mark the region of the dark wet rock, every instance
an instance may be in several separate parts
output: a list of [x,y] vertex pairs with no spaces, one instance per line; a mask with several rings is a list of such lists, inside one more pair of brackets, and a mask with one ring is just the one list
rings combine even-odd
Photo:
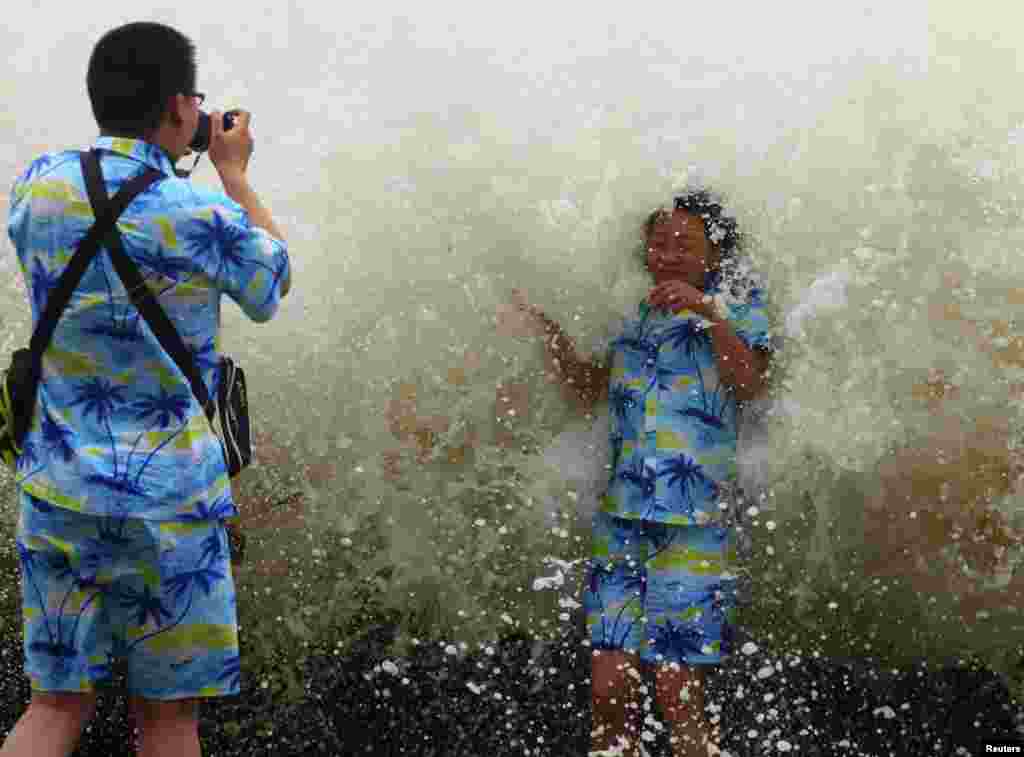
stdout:
[[[507,637],[487,651],[471,649],[453,654],[437,641],[422,643],[410,659],[389,659],[385,651],[394,629],[384,624],[369,631],[343,655],[311,654],[300,674],[307,696],[289,706],[242,669],[243,696],[202,706],[200,730],[205,754],[220,757],[272,755],[415,755],[419,757],[501,757],[514,755],[581,756],[587,754],[589,723],[589,651],[578,631],[558,641],[540,644],[526,637]],[[933,755],[977,754],[983,738],[1020,736],[1024,710],[1012,701],[1002,679],[988,670],[963,666],[921,666],[896,672],[877,670],[867,662],[773,656],[761,650],[748,656],[738,652],[708,679],[707,701],[722,723],[723,748],[735,757],[778,754],[781,739],[793,746],[791,754],[820,757]],[[114,688],[101,694],[99,712],[75,753],[76,757],[132,755],[120,673]],[[0,727],[9,730],[29,698],[28,684],[14,671],[0,681],[5,703]],[[668,755],[667,732],[661,732],[652,746],[657,757]],[[6,649],[7,660],[18,660],[19,648]],[[758,676],[770,664],[774,672]]]
[[[711,698],[725,703],[723,747],[736,756],[778,753],[764,742],[788,741],[796,753],[816,755],[966,755],[979,754],[984,739],[1019,737],[1018,725],[1022,712],[1021,704],[1013,702],[1003,679],[989,670],[957,666],[940,668],[921,666],[907,671],[881,671],[865,664],[837,664],[833,661],[810,659],[780,659],[782,670],[759,680],[755,672],[766,661],[760,656],[759,665],[739,666],[725,667],[708,688]],[[738,685],[745,686],[745,704],[734,699]],[[758,723],[754,709],[766,717]],[[758,732],[753,739],[748,734],[752,729]],[[775,717],[768,717],[774,707]]]

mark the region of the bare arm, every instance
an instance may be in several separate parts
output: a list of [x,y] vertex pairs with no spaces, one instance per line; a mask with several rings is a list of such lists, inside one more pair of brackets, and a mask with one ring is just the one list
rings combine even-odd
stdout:
[[770,365],[770,353],[761,349],[751,349],[737,336],[730,323],[726,320],[713,319],[710,333],[716,362],[721,380],[732,389],[737,399],[741,401],[751,401],[763,393],[767,384],[765,375]]
[[580,404],[585,412],[590,412],[596,404],[607,396],[610,374],[610,367],[596,360],[583,360],[578,356],[572,339],[567,336],[558,324],[550,319],[537,309],[530,309],[534,316],[543,325],[541,333],[543,337],[545,350],[545,362],[549,372],[564,386],[572,390],[572,395]]
[[231,170],[220,172],[221,178],[226,194],[234,200],[246,210],[253,225],[265,230],[277,239],[284,241],[284,236],[274,222],[268,209],[263,205],[250,184],[246,175],[240,171]]

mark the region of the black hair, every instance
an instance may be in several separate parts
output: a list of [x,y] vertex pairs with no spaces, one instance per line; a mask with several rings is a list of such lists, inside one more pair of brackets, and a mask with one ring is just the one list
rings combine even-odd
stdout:
[[96,44],[89,59],[87,78],[87,88],[94,116],[102,132],[113,135],[131,137],[142,137],[158,128],[166,109],[168,98],[180,93],[189,94],[194,92],[197,74],[195,47],[189,39],[175,29],[154,22],[135,22],[108,31]]
[[[720,288],[724,292],[730,292],[733,297],[744,298],[751,290],[762,288],[761,279],[750,269],[750,261],[742,259],[740,254],[744,246],[745,238],[739,231],[736,217],[726,210],[724,199],[712,190],[701,187],[686,190],[674,198],[674,209],[686,211],[699,216],[702,220],[707,237],[720,251],[720,264],[716,271],[708,271],[704,284],[705,290]],[[647,267],[647,249],[646,240],[654,224],[668,212],[663,208],[658,208],[649,215],[644,223],[645,243],[637,247],[637,254],[642,266]]]
[[[708,189],[691,189],[674,198],[674,209],[686,211],[701,217],[707,237],[717,247],[723,261],[730,259],[741,246],[743,240],[739,232],[736,219],[725,210],[722,198]],[[648,217],[644,225],[645,236],[649,235],[652,227],[666,211],[660,208],[653,211]]]

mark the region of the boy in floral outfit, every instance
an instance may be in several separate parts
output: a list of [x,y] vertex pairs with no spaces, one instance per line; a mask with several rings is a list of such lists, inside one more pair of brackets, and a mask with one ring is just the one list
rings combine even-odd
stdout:
[[674,756],[706,754],[709,733],[703,713],[703,666],[718,664],[729,649],[734,579],[726,569],[735,547],[726,512],[735,480],[738,405],[762,394],[772,348],[762,289],[749,277],[739,279],[734,257],[739,240],[735,222],[710,193],[699,189],[676,198],[672,213],[657,209],[646,222],[645,264],[656,284],[602,360],[582,360],[560,328],[518,295],[530,329],[544,337],[550,371],[570,388],[587,411],[607,397],[611,415],[611,475],[601,508],[594,518],[594,553],[584,599],[593,650],[592,691],[594,722],[592,749],[605,751],[630,733],[628,754],[638,754],[641,706],[637,667],[654,666],[657,704],[671,725]]

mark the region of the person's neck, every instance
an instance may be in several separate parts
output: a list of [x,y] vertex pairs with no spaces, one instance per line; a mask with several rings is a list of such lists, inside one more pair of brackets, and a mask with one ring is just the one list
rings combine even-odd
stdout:
[[679,281],[687,284],[701,291],[704,291],[704,283],[703,281],[698,284],[688,280],[684,276],[671,274],[663,274],[661,275],[652,275],[655,286],[657,286],[674,281]]
[[101,129],[100,134],[101,137],[119,138],[130,139],[135,139],[150,142],[150,138],[144,135],[120,133]]
[[172,153],[157,141],[153,135],[142,135],[118,133],[100,129],[100,137],[118,138],[140,140],[159,147],[165,153],[173,165],[176,161]]

